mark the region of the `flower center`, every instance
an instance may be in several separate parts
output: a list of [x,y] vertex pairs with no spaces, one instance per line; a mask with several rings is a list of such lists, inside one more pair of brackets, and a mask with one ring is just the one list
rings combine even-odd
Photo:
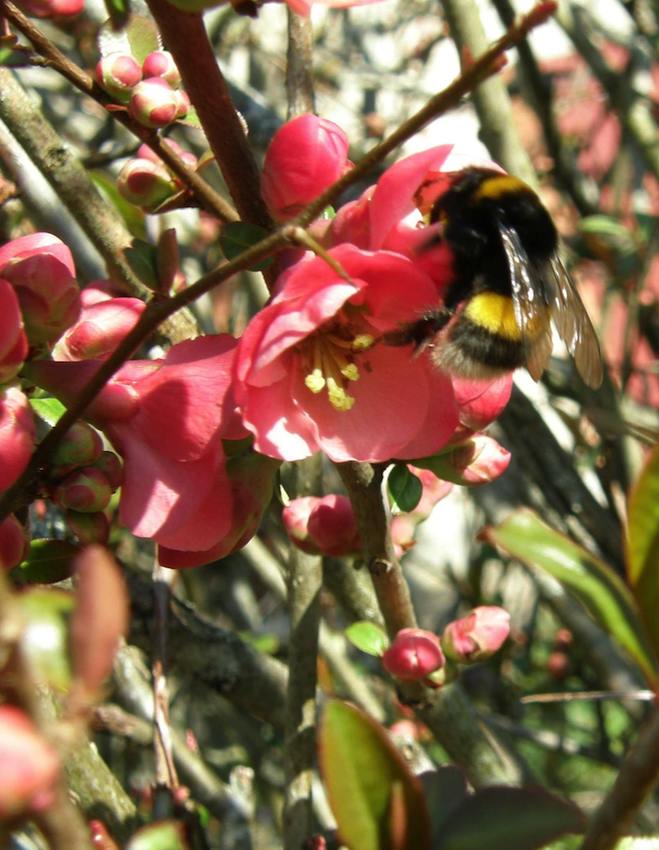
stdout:
[[302,366],[306,388],[315,394],[325,391],[331,406],[340,411],[349,411],[356,400],[348,392],[349,383],[359,380],[360,375],[355,356],[369,348],[375,343],[375,337],[367,333],[359,333],[345,325],[334,322],[320,328],[300,345],[299,350],[302,357]]

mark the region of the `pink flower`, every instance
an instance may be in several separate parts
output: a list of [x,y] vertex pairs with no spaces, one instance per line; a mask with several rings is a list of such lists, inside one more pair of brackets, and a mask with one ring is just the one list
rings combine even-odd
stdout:
[[35,433],[35,426],[30,405],[26,397],[19,388],[9,386],[0,390],[0,493],[12,485],[25,469],[32,453],[34,447]]
[[84,0],[21,0],[16,4],[27,14],[42,18],[62,16],[71,16],[79,14],[84,7]]
[[403,681],[421,681],[444,666],[445,662],[439,639],[436,634],[417,628],[408,628],[399,631],[391,645],[382,655],[382,663],[385,669],[393,676]]
[[[232,528],[232,493],[225,466],[221,435],[231,439],[240,439],[246,434],[236,423],[229,389],[231,369],[236,341],[228,335],[202,337],[174,345],[162,361],[132,361],[126,364],[101,392],[87,412],[91,420],[104,431],[124,460],[124,475],[119,514],[121,522],[137,536],[152,538],[162,546],[185,551],[202,551],[216,545]],[[66,403],[71,401],[98,367],[98,361],[66,362],[42,362],[31,364],[30,376],[40,385],[52,391]]]
[[6,820],[30,811],[42,811],[55,800],[54,788],[59,772],[59,760],[54,750],[41,736],[29,717],[19,708],[5,704],[0,706],[0,819]]
[[510,629],[510,614],[498,606],[479,606],[466,617],[449,623],[443,633],[441,642],[445,653],[451,659],[460,663],[471,663],[489,658],[500,648],[509,635]]
[[330,494],[323,497],[303,497],[292,500],[282,511],[282,516],[284,527],[291,541],[302,550],[308,553],[335,556],[343,556],[357,553],[360,549],[360,540],[353,509],[350,500],[344,495]]
[[79,360],[95,358],[104,359],[109,356],[119,343],[137,323],[146,305],[138,298],[122,297],[103,300],[83,308],[79,320],[65,332],[64,336],[59,340],[53,353],[55,360]]
[[425,353],[413,358],[410,346],[394,347],[377,343],[383,333],[418,315],[437,299],[435,284],[406,257],[387,252],[366,252],[344,244],[330,252],[350,277],[347,281],[319,257],[297,263],[280,278],[281,289],[274,299],[251,320],[240,342],[235,365],[235,395],[246,427],[254,434],[256,451],[285,460],[296,460],[322,450],[334,461],[360,460],[373,461],[424,456],[435,452],[448,441],[458,421],[450,380],[433,366]]
[[512,388],[512,374],[507,374],[493,380],[476,380],[456,377],[452,379],[454,393],[460,410],[460,421],[463,426],[474,431],[482,430],[499,416],[509,401]]
[[261,181],[262,195],[274,218],[281,221],[291,218],[338,179],[349,165],[347,157],[348,139],[343,130],[331,121],[309,114],[303,114],[289,121],[278,130],[267,149]]
[[20,369],[28,353],[28,343],[23,326],[23,321],[16,293],[10,283],[0,278],[0,384],[5,383],[13,379]]
[[6,279],[14,286],[21,308],[28,338],[32,344],[53,343],[76,320],[80,311],[80,298],[72,255],[67,246],[53,235],[46,233],[38,233],[16,239],[0,248],[0,277]]

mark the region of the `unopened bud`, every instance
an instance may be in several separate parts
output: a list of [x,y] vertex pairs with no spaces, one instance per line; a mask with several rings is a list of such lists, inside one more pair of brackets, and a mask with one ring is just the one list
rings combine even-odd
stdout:
[[100,456],[103,449],[103,442],[101,436],[92,426],[85,422],[80,421],[73,424],[66,433],[54,452],[51,461],[51,476],[57,478],[62,476],[77,468],[93,464]]
[[441,478],[456,484],[473,486],[488,483],[498,478],[507,469],[512,455],[494,439],[485,434],[475,434],[465,442],[446,452],[432,459],[432,471]]
[[102,471],[93,467],[85,467],[69,474],[57,487],[54,493],[54,500],[60,507],[86,513],[94,513],[104,510],[109,503],[112,493],[112,488]]
[[128,111],[133,118],[144,126],[152,128],[159,128],[167,126],[176,119],[180,103],[177,92],[162,77],[153,77],[141,81],[133,89],[129,104]]
[[441,643],[447,657],[457,662],[466,664],[487,659],[497,651],[508,637],[510,630],[510,616],[507,611],[497,606],[479,606],[466,617],[449,623],[443,633]]
[[445,661],[440,644],[439,638],[433,633],[417,628],[410,628],[399,631],[391,645],[382,655],[382,662],[385,669],[393,676],[403,681],[420,681],[434,673],[444,666]]
[[117,187],[122,197],[148,212],[154,210],[177,192],[178,188],[172,176],[162,163],[158,164],[148,159],[137,158],[129,160],[122,168],[117,178]]
[[111,451],[105,449],[94,463],[93,466],[101,471],[107,479],[110,486],[113,492],[117,490],[121,485],[123,481],[123,465],[121,460],[118,455]]
[[351,501],[344,495],[330,494],[323,497],[304,497],[292,500],[283,510],[282,517],[285,529],[292,542],[302,550],[314,554],[322,554],[336,556],[354,554],[360,550],[359,536]]
[[130,99],[133,87],[142,80],[142,71],[138,63],[132,55],[116,52],[105,56],[96,64],[95,76],[99,85],[105,89],[113,98],[122,103],[127,103]]
[[28,342],[24,330],[23,321],[18,299],[13,287],[8,281],[0,279],[0,384],[8,382],[13,379],[20,369],[28,353]]
[[121,341],[135,326],[146,306],[144,302],[134,297],[108,298],[83,310],[80,320],[67,331],[58,343],[53,354],[55,360],[68,360],[103,359],[110,355]]
[[25,529],[14,514],[10,514],[4,520],[0,521],[0,570],[9,571],[21,563],[25,556],[29,545],[29,538]]
[[68,510],[65,515],[65,520],[68,530],[76,536],[81,544],[85,545],[95,543],[102,544],[106,544],[109,538],[110,524],[107,516],[102,512],[85,513],[77,511]]
[[171,53],[163,50],[157,50],[149,54],[145,59],[142,66],[143,74],[145,78],[150,78],[159,77],[164,79],[174,88],[178,88],[181,83],[181,76]]

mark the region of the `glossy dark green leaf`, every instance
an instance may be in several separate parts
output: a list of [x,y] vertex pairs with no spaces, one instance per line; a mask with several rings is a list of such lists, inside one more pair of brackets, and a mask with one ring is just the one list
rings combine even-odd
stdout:
[[66,411],[66,407],[58,399],[51,397],[42,397],[40,398],[34,398],[30,399],[30,404],[35,414],[42,420],[52,427]]
[[342,842],[351,850],[430,850],[429,818],[421,787],[392,743],[386,730],[362,711],[348,703],[332,700],[325,707],[320,729],[320,764],[331,807],[336,818]]
[[150,824],[144,827],[134,834],[125,846],[125,850],[189,850],[189,844],[186,838],[184,828],[181,823],[171,820],[167,820]]
[[637,662],[650,684],[656,683],[659,668],[656,657],[634,599],[627,586],[610,567],[562,534],[548,526],[532,510],[522,509],[513,513],[500,525],[487,528],[483,533],[484,538],[530,566],[547,572],[557,579],[578,598],[601,625],[629,654]]
[[104,198],[120,214],[133,237],[144,240],[146,237],[145,214],[140,208],[126,200],[118,191],[115,179],[100,171],[90,170],[88,173],[93,182]]
[[[220,236],[220,244],[227,260],[233,260],[246,250],[256,244],[268,235],[267,231],[260,226],[244,222],[232,222],[225,225]],[[267,267],[274,261],[271,256],[251,266],[250,270],[258,271]]]
[[30,544],[29,551],[24,561],[9,574],[16,584],[52,584],[70,577],[73,569],[73,559],[79,550],[79,546],[68,541],[52,539],[33,539]]
[[540,788],[487,787],[466,798],[453,812],[444,825],[439,843],[433,846],[433,850],[519,850],[538,850],[563,835],[570,833],[582,833],[584,826],[584,818],[580,811],[572,804],[559,798]]
[[373,623],[366,621],[358,621],[350,625],[345,631],[346,638],[356,647],[363,652],[378,657],[382,655],[389,645],[389,638],[381,627]]
[[450,817],[465,800],[467,796],[467,785],[465,775],[459,768],[450,765],[441,767],[436,770],[426,772],[419,775],[424,791],[431,822],[432,847],[435,847],[438,843],[446,823]]
[[130,246],[125,251],[125,256],[132,269],[144,284],[152,289],[158,289],[157,251],[155,246],[149,243],[139,239],[134,239]]
[[629,581],[653,643],[655,651],[659,655],[659,444],[650,455],[638,481],[633,489],[629,500],[628,513],[627,565]]
[[388,490],[393,501],[398,508],[404,512],[411,512],[416,508],[422,496],[423,486],[421,480],[404,464],[396,464],[391,470],[387,479]]

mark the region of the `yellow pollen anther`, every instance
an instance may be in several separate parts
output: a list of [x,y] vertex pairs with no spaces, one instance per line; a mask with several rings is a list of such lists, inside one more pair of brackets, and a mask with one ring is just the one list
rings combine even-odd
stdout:
[[310,391],[316,394],[320,392],[324,389],[326,382],[321,369],[317,367],[305,377],[305,385]]
[[328,395],[330,402],[334,408],[340,411],[347,411],[351,409],[354,403],[355,399],[346,393],[346,391],[336,382],[334,378],[330,377],[327,380]]
[[355,351],[364,351],[371,347],[375,341],[375,336],[368,334],[360,334],[355,336],[352,342],[352,349]]
[[349,363],[340,370],[342,375],[349,381],[357,381],[359,378],[359,371],[355,363]]

